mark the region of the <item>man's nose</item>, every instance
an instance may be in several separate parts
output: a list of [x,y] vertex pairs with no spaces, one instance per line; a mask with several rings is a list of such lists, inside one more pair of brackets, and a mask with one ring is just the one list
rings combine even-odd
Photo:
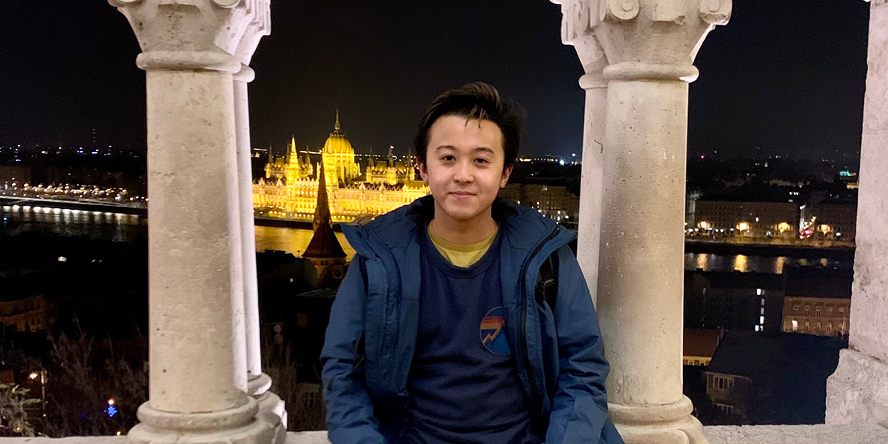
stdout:
[[457,163],[456,169],[454,173],[454,181],[463,183],[466,182],[471,182],[473,179],[473,171],[472,166],[470,162],[461,161]]

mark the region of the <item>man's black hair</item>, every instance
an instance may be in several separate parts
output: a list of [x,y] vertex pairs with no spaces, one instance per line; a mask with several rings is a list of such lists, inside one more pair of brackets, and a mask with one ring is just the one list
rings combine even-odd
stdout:
[[419,124],[418,131],[414,140],[414,145],[419,160],[422,164],[426,164],[430,128],[440,117],[453,115],[465,117],[469,119],[489,120],[498,126],[502,133],[504,154],[504,167],[513,165],[517,157],[520,144],[521,134],[525,113],[523,109],[515,102],[503,98],[493,86],[483,82],[474,82],[465,85],[461,88],[447,91],[438,96],[429,106]]

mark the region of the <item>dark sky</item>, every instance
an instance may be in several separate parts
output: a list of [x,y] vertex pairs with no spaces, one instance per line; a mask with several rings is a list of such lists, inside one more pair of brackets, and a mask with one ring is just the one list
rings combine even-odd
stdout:
[[[385,0],[362,2],[339,0],[314,1],[276,0],[272,1],[273,33],[262,41],[252,63],[258,78],[250,85],[253,146],[272,145],[281,152],[292,134],[300,144],[318,148],[332,129],[335,109],[340,108],[343,128],[358,152],[383,150],[390,144],[405,153],[424,107],[439,91],[478,79],[493,83],[504,93],[518,100],[528,111],[524,153],[568,155],[581,149],[584,94],[576,82],[582,71],[573,49],[560,43],[560,8],[546,0]],[[701,79],[691,85],[689,147],[692,152],[719,151],[720,155],[748,157],[767,152],[817,158],[855,155],[859,147],[864,85],[868,3],[855,0],[738,0],[730,24],[711,32],[697,59]],[[145,146],[144,74],[134,66],[139,47],[124,17],[103,0],[30,0],[23,2],[4,1],[0,9],[0,145],[43,143],[81,144],[90,141],[90,129],[97,128],[100,142]]]

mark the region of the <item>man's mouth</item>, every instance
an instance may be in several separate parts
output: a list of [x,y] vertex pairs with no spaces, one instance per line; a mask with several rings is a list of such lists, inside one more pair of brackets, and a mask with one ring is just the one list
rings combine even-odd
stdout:
[[457,192],[452,192],[449,194],[454,195],[460,197],[466,197],[473,196],[476,194],[474,193],[463,191],[455,191]]

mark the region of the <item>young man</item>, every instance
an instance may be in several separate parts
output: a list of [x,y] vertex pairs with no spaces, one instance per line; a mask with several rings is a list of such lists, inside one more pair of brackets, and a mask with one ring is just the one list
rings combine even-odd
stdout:
[[[356,255],[334,301],[322,356],[329,439],[334,444],[428,444],[459,443],[500,444],[548,443],[619,444],[623,441],[608,418],[605,384],[608,368],[590,295],[577,261],[567,245],[574,236],[534,210],[518,207],[497,199],[498,190],[506,185],[518,152],[523,113],[517,105],[503,100],[492,85],[473,83],[438,96],[421,120],[415,142],[420,172],[432,194],[385,215],[360,228],[343,227]],[[535,289],[541,265],[552,257],[558,297],[539,302]]]

